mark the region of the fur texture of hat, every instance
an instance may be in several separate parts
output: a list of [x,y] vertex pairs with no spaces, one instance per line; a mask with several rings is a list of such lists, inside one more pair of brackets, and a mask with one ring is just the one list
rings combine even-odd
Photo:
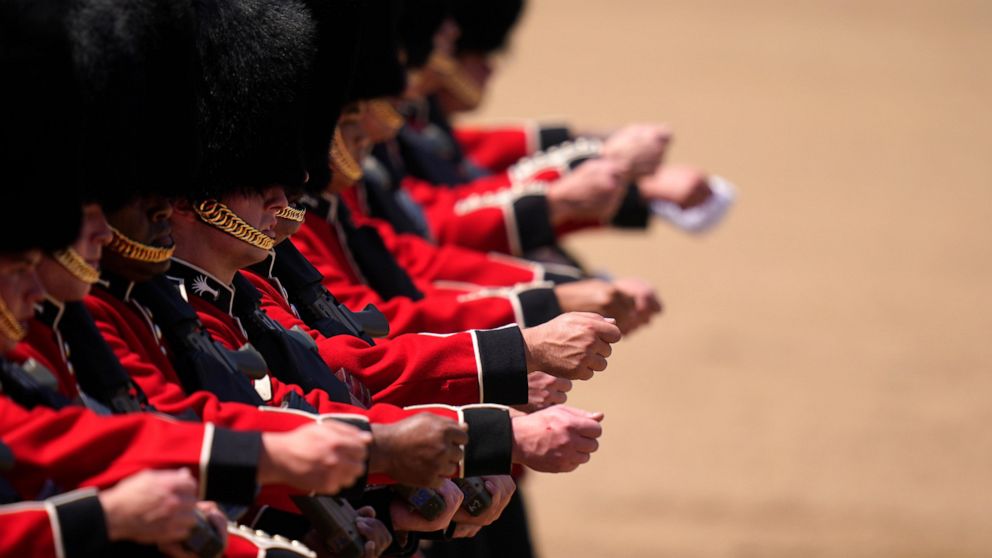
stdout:
[[[399,22],[399,33],[400,45],[406,56],[405,63],[408,68],[419,68],[424,66],[428,60],[433,49],[433,37],[444,21],[450,14],[449,0],[411,0],[404,3]],[[476,0],[461,0],[461,2],[472,2]]]
[[452,4],[452,14],[461,31],[456,47],[459,52],[467,52],[488,54],[505,49],[511,32],[518,22],[524,8],[524,0],[466,0]]
[[309,177],[307,188],[313,192],[323,191],[331,179],[329,152],[337,122],[353,82],[362,32],[362,23],[369,12],[367,2],[363,0],[303,0],[316,23],[316,51],[306,98],[306,112],[304,134],[304,155]]
[[228,192],[254,190],[275,184],[296,187],[303,183],[305,172],[302,147],[303,118],[307,84],[314,54],[315,25],[306,8],[294,0],[193,0],[197,25],[196,42],[200,70],[197,109],[201,155],[195,188],[188,194],[193,197],[219,197]]
[[73,44],[75,72],[84,104],[83,118],[84,140],[80,147],[82,172],[79,183],[84,199],[101,202],[109,212],[144,193],[171,193],[179,185],[189,184],[193,180],[197,153],[195,98],[196,73],[192,6],[185,0],[81,0],[75,3],[68,24]]
[[0,253],[17,253],[32,249],[55,250],[69,245],[79,235],[81,212],[73,186],[78,166],[75,147],[79,137],[79,97],[73,81],[71,47],[64,29],[65,5],[59,2],[38,2],[34,0],[4,0],[0,5],[0,71],[5,79],[0,91],[0,164],[3,168],[2,213],[5,234],[0,235]]
[[403,4],[403,0],[368,0],[370,10],[363,26],[361,43],[354,82],[349,95],[349,101],[372,99],[402,94],[406,86],[406,71],[399,57],[399,42],[397,37],[400,13]]

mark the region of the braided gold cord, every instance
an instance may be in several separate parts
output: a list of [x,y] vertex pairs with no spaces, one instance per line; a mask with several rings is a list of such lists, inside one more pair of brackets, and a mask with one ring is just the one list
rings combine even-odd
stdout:
[[128,259],[148,263],[162,263],[169,260],[175,251],[175,247],[157,247],[144,244],[129,238],[111,226],[113,237],[107,248],[112,251]]
[[403,117],[393,106],[389,101],[382,99],[368,101],[368,109],[374,118],[380,122],[389,129],[391,133],[396,133],[401,129],[405,122]]
[[428,63],[435,72],[442,76],[442,84],[447,90],[464,104],[471,107],[479,106],[482,98],[482,89],[462,71],[458,62],[447,55],[439,54],[433,54]]
[[82,282],[89,284],[95,283],[99,280],[100,276],[99,270],[89,264],[71,247],[54,252],[52,256],[57,262],[71,274]]
[[23,325],[15,318],[8,308],[5,302],[0,297],[0,334],[12,341],[20,341],[26,336],[27,332]]
[[253,246],[266,251],[271,250],[274,245],[275,240],[246,222],[221,202],[214,199],[202,200],[194,206],[195,211],[204,222],[228,234]]
[[306,213],[306,208],[296,208],[288,206],[277,212],[277,217],[301,223],[304,222]]
[[336,129],[330,153],[332,171],[339,174],[347,181],[351,183],[356,183],[362,178],[363,174],[362,168],[349,152],[340,129]]

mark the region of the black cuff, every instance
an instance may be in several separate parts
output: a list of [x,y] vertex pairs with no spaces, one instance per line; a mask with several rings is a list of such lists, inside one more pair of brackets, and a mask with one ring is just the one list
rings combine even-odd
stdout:
[[[358,503],[363,499],[367,486],[370,456],[366,461],[364,472],[360,477],[356,479],[355,483],[350,487],[344,489],[336,495],[341,497],[354,504]],[[366,420],[344,417],[336,417],[331,414],[328,418],[354,426],[364,431],[372,433],[371,424]]]
[[[513,209],[521,252],[524,253],[540,247],[555,244],[555,232],[550,220],[550,210],[546,195],[527,195],[519,198],[513,204]],[[513,235],[512,231],[506,232]]]
[[539,136],[539,150],[547,150],[548,148],[556,146],[572,139],[571,131],[566,127],[541,127],[538,132]]
[[482,403],[495,403],[507,405],[525,404],[528,400],[528,388],[525,344],[520,329],[516,327],[506,327],[492,330],[479,330],[475,332],[481,371],[481,381]]
[[507,475],[511,472],[513,435],[511,419],[507,410],[498,408],[474,407],[464,407],[462,413],[469,430],[469,443],[465,445],[464,469],[461,476],[474,477],[488,475]]
[[560,315],[562,311],[556,295],[552,288],[541,287],[525,290],[517,294],[523,315],[524,327],[530,327],[542,324]]
[[248,505],[253,502],[257,487],[256,483],[258,464],[262,449],[261,432],[242,432],[219,428],[215,428],[207,466],[206,477],[200,479],[201,484],[205,484],[206,488],[203,499],[231,504]]
[[647,228],[650,219],[650,209],[646,200],[642,197],[636,184],[632,183],[628,185],[626,194],[619,209],[612,219],[612,225],[619,228],[632,228],[643,229]]
[[55,507],[60,535],[55,541],[63,547],[63,555],[67,558],[104,555],[109,544],[106,521],[103,509],[95,491],[86,491],[89,495],[69,493],[49,500]]
[[[549,281],[557,285],[575,282],[583,279],[582,271],[575,267],[575,274],[567,274],[548,270],[546,265],[544,276],[544,280]],[[554,266],[559,269],[565,268],[565,266],[558,265]]]

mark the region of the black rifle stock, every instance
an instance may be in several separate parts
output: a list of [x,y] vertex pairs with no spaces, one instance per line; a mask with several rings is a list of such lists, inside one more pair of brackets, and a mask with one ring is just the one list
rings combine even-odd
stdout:
[[466,510],[471,516],[479,516],[492,505],[492,496],[486,488],[483,479],[478,477],[469,477],[471,478],[454,479],[455,483],[463,493],[464,497],[462,508]]
[[345,500],[341,498],[328,496],[293,496],[292,500],[315,529],[326,549],[336,558],[361,558],[364,553],[365,540],[358,531],[356,523],[358,515],[352,506]]

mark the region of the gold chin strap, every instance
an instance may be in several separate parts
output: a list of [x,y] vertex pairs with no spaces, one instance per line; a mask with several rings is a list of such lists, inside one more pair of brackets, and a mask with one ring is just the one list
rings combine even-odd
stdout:
[[463,72],[458,62],[449,56],[441,54],[433,54],[428,62],[430,68],[441,76],[443,85],[447,91],[457,98],[462,103],[470,107],[476,107],[481,103],[482,95],[482,90],[470,77]]
[[144,244],[129,238],[115,228],[111,227],[113,237],[107,248],[112,251],[128,259],[146,263],[162,263],[169,260],[174,253],[175,247],[157,247]]
[[265,251],[271,250],[275,244],[275,240],[246,222],[221,202],[214,199],[207,199],[194,204],[194,209],[202,221],[236,238]]
[[306,208],[296,208],[288,206],[277,212],[277,217],[300,223],[304,222],[306,213]]
[[389,101],[382,99],[368,101],[368,109],[374,118],[388,128],[393,135],[400,130],[405,122],[403,117],[393,106]]
[[71,247],[63,250],[59,250],[53,253],[52,257],[71,274],[76,278],[84,283],[91,284],[96,283],[100,278],[99,270],[89,264]]
[[363,174],[362,168],[349,152],[340,129],[336,128],[330,153],[332,171],[339,174],[347,181],[351,183],[356,183],[362,178]]
[[17,342],[21,340],[26,336],[27,332],[23,325],[15,318],[8,308],[5,302],[0,297],[0,334],[10,340]]

